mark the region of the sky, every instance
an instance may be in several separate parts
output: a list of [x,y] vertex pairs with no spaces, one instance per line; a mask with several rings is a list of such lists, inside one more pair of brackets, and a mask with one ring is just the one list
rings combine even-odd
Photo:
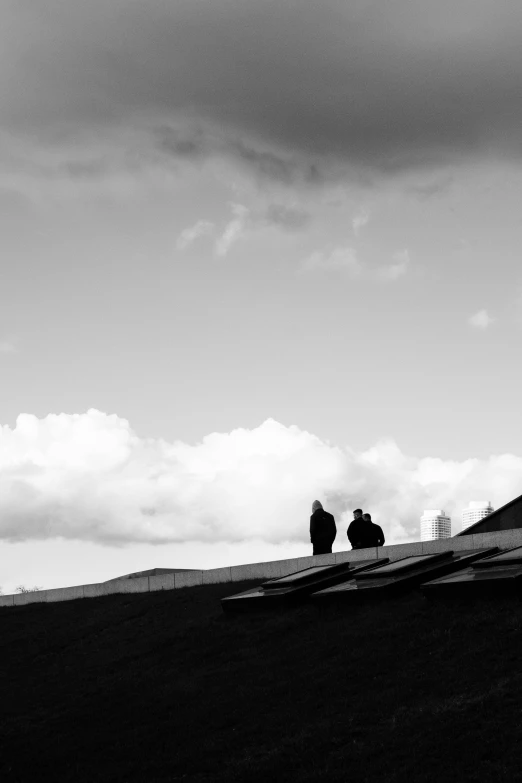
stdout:
[[513,0],[395,0],[391,3],[293,0],[90,0],[3,0],[0,22],[0,585],[6,594],[19,585],[53,587],[93,582],[153,567],[207,568],[310,554],[308,520],[315,497],[337,517],[335,552],[349,548],[345,533],[353,508],[364,507],[384,529],[387,544],[418,540],[423,509],[444,508],[460,531],[460,509],[471,500],[489,499],[496,508],[522,493],[521,398],[522,277],[521,142],[522,6]]

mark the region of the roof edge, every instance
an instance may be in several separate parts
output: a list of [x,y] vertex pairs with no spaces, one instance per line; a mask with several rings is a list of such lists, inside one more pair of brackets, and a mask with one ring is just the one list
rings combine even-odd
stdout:
[[480,520],[464,530],[456,534],[452,537],[455,537],[473,534],[474,529],[481,525],[485,519],[489,520],[493,519],[494,520],[497,515],[501,515],[503,513],[512,506],[518,503],[522,503],[522,495],[519,495],[491,513],[487,515]]

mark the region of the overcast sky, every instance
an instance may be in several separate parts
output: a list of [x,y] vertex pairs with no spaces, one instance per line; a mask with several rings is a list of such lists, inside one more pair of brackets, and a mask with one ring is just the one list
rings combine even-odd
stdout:
[[329,0],[147,0],[4,0],[0,12],[0,580],[5,593],[23,582],[48,587],[107,579],[129,571],[157,567],[208,567],[307,554],[310,504],[317,497],[336,515],[339,531],[334,551],[348,548],[345,532],[353,507],[364,506],[383,527],[389,544],[418,539],[422,509],[442,507],[453,516],[453,532],[460,531],[460,508],[472,499],[489,499],[497,507],[522,492],[520,341],[522,337],[521,199],[522,164],[522,5],[514,0],[353,1]]

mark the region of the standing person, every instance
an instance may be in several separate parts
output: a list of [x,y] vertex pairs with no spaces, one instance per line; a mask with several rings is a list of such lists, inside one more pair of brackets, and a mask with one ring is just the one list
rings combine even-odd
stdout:
[[336,536],[336,526],[334,516],[324,510],[320,501],[315,500],[312,505],[312,514],[310,518],[310,540],[313,545],[313,555],[332,553],[332,546]]
[[371,515],[368,513],[363,514],[363,518],[370,527],[369,530],[369,537],[372,542],[370,546],[383,546],[385,541],[384,534],[382,528],[378,525],[372,522]]
[[354,517],[347,530],[347,536],[352,546],[352,549],[361,549],[373,545],[368,542],[368,524],[363,518],[363,513],[362,509],[357,509],[352,512]]

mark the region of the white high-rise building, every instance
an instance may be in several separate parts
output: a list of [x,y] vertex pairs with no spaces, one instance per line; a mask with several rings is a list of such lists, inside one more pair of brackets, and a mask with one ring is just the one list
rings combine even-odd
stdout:
[[462,510],[462,531],[479,521],[493,512],[494,510],[489,501],[470,501],[468,507]]
[[445,514],[445,511],[441,509],[435,510],[425,510],[421,518],[421,541],[426,541],[451,537],[451,518]]

